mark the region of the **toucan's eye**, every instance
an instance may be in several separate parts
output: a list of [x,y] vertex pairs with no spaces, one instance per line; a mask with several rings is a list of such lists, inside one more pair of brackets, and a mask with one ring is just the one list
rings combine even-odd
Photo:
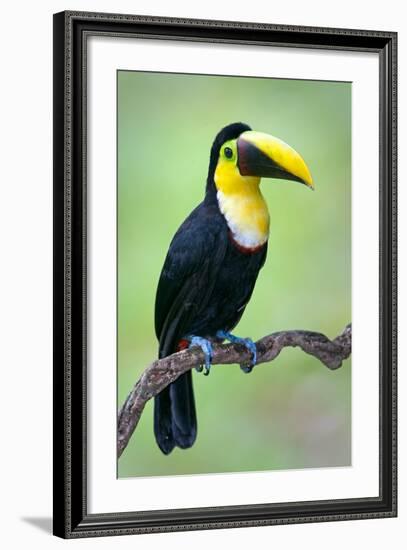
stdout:
[[233,157],[233,152],[231,148],[229,147],[225,147],[224,152],[225,157],[230,159],[231,158]]

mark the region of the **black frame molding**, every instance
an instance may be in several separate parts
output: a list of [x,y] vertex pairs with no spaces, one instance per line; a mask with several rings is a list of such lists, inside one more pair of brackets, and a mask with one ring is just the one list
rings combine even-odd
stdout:
[[[294,523],[393,517],[397,514],[397,229],[396,223],[397,133],[397,34],[393,32],[273,25],[265,24],[79,12],[63,12],[54,14],[54,326],[54,535],[66,538],[253,526]],[[315,48],[331,50],[368,51],[378,53],[380,66],[380,256],[380,446],[380,497],[305,502],[100,514],[87,513],[86,352],[86,300],[87,294],[86,253],[86,57],[87,37],[98,34],[179,40]]]

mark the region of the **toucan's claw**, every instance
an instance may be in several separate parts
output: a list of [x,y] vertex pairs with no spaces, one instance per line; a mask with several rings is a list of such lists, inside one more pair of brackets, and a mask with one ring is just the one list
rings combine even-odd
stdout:
[[251,373],[253,369],[253,365],[240,365],[241,370],[245,373]]
[[187,337],[190,343],[189,348],[194,347],[200,347],[204,354],[205,358],[205,364],[195,367],[198,372],[203,372],[205,376],[209,375],[213,353],[212,345],[210,341],[204,338],[197,336],[191,335]]
[[218,331],[216,335],[218,339],[219,338],[223,340],[228,340],[233,343],[243,344],[250,352],[252,357],[249,364],[244,364],[240,365],[241,369],[246,373],[250,373],[257,362],[257,351],[256,344],[249,338],[244,338],[238,337],[228,332],[224,331]]

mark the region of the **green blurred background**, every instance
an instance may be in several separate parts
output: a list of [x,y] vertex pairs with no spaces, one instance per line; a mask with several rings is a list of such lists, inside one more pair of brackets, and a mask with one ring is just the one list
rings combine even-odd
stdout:
[[[234,121],[244,121],[254,129],[272,134],[284,140],[302,155],[313,174],[316,190],[312,191],[297,183],[280,180],[262,180],[261,187],[269,206],[271,223],[268,259],[259,276],[253,296],[235,333],[257,339],[274,331],[299,328],[320,331],[334,338],[351,319],[351,83],[118,71],[118,403],[119,407],[142,371],[158,355],[153,323],[155,292],[162,265],[172,236],[184,219],[203,197],[212,140],[222,127]],[[190,450],[175,449],[170,456],[164,456],[156,445],[153,434],[153,401],[148,403],[137,428],[118,464],[118,477],[229,472],[351,465],[351,362],[347,360],[341,369],[332,372],[299,350],[287,349],[271,364],[260,365],[248,376],[236,366],[214,366],[208,378],[193,372],[198,421],[198,438]]]

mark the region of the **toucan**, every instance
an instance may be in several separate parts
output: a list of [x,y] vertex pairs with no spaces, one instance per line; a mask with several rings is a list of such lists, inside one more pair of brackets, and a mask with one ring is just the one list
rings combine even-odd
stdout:
[[[224,127],[216,136],[211,148],[209,167],[204,198],[179,227],[170,244],[158,283],[155,305],[155,330],[159,345],[159,357],[163,358],[177,351],[199,345],[205,356],[204,375],[210,372],[213,344],[227,341],[243,343],[251,354],[250,364],[240,365],[248,373],[256,363],[256,346],[251,339],[237,337],[231,333],[241,318],[250,299],[260,270],[266,260],[269,231],[269,212],[260,188],[261,178],[279,178],[299,182],[313,190],[313,182],[309,169],[300,155],[282,140],[262,132],[254,131],[246,124],[239,122]],[[157,443],[162,452],[167,455],[177,446],[182,449],[190,448],[195,443],[197,432],[197,421],[192,382],[192,372],[188,371],[160,392],[154,399],[154,432]]]

